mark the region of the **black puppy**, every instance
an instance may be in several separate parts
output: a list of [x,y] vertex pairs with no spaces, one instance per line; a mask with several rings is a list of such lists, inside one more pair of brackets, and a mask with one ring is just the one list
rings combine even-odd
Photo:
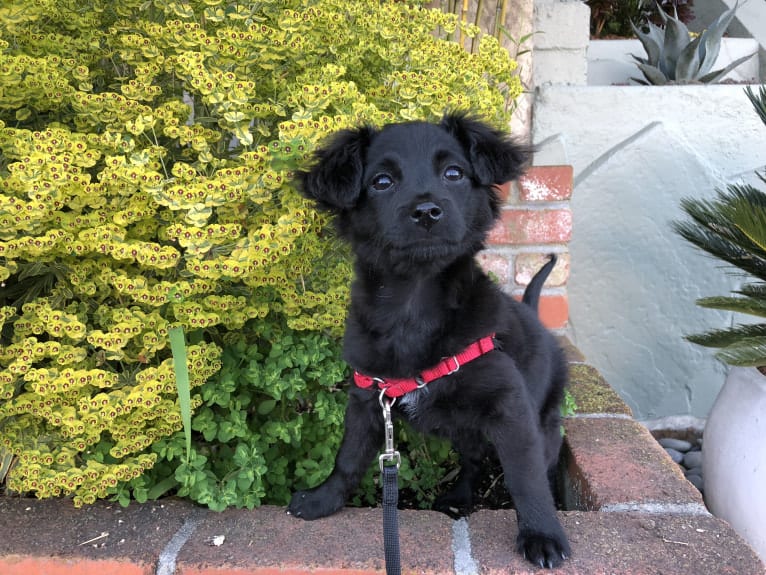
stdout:
[[357,260],[344,341],[344,358],[356,371],[345,416],[345,432],[332,474],[319,488],[294,494],[287,512],[303,519],[315,519],[337,512],[357,486],[383,442],[384,428],[378,389],[387,387],[389,396],[401,395],[394,405],[394,414],[406,418],[416,430],[448,437],[460,455],[461,472],[454,488],[437,502],[438,509],[469,509],[487,440],[494,446],[517,511],[519,529],[517,549],[539,566],[556,567],[571,551],[557,516],[549,482],[561,447],[559,407],[568,375],[563,355],[552,335],[539,323],[536,310],[540,288],[555,261],[555,257],[533,278],[521,304],[502,292],[473,261],[499,213],[499,199],[493,186],[519,177],[528,157],[527,151],[487,125],[462,115],[450,114],[438,124],[417,122],[389,125],[380,130],[367,127],[338,133],[328,146],[318,151],[315,167],[298,175],[304,194],[335,214],[339,235],[350,242]]

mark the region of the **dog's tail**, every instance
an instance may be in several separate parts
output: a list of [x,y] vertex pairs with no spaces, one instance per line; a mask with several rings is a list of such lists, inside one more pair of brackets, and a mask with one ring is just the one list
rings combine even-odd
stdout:
[[557,262],[557,258],[555,254],[550,254],[550,259],[534,276],[527,286],[522,297],[522,301],[537,311],[540,294],[543,285],[551,271]]

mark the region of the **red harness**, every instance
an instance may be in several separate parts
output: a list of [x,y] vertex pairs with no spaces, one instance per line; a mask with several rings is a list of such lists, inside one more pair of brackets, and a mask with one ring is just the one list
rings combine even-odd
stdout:
[[437,379],[450,375],[458,371],[461,366],[495,349],[494,333],[471,344],[461,352],[455,355],[444,359],[437,365],[422,372],[417,377],[400,379],[388,378],[381,378],[364,375],[355,370],[354,375],[354,383],[361,388],[369,388],[376,384],[378,388],[384,392],[386,396],[393,398],[399,397],[409,392],[422,387]]

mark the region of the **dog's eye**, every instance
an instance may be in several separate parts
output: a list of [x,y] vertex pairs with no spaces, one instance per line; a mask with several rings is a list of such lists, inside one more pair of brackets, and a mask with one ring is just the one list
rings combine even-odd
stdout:
[[464,175],[463,171],[460,167],[456,166],[450,166],[445,169],[444,176],[447,180],[454,181],[458,181],[462,179]]
[[376,191],[382,192],[387,190],[392,187],[394,183],[392,178],[387,174],[379,174],[372,180],[371,187]]

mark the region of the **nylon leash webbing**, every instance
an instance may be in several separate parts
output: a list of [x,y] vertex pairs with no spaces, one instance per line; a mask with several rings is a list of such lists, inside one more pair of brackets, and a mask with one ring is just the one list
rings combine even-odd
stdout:
[[379,398],[383,413],[385,437],[385,452],[379,456],[379,461],[383,487],[384,550],[384,555],[387,575],[401,575],[399,536],[398,515],[398,485],[397,478],[399,465],[401,460],[399,452],[394,450],[394,432],[391,414],[391,408],[395,400],[386,396],[383,390]]
[[384,532],[384,550],[386,570],[386,575],[401,575],[400,557],[398,515],[398,490],[397,477],[398,471],[395,465],[383,467],[383,510]]

